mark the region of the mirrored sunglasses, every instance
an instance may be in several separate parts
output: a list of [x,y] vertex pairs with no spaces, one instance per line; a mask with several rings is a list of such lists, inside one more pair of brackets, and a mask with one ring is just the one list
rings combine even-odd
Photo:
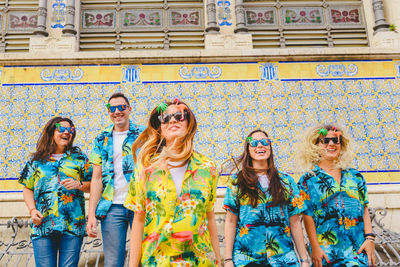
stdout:
[[251,147],[257,147],[260,142],[262,146],[269,146],[271,144],[271,140],[266,138],[264,138],[259,140],[255,139],[252,139],[249,143]]
[[183,121],[188,118],[189,115],[187,111],[186,112],[185,110],[183,115],[182,112],[178,112],[170,114],[165,114],[158,116],[159,119],[162,124],[167,124],[172,118],[173,116],[176,121]]
[[61,126],[61,124],[59,123],[54,124],[56,125],[56,128],[58,132],[63,133],[66,131],[70,134],[73,134],[75,132],[75,128],[73,127],[65,127]]
[[112,113],[114,113],[116,110],[117,109],[122,112],[123,111],[127,109],[128,105],[124,104],[122,105],[112,106],[109,104],[106,105],[106,106],[108,110]]
[[329,144],[331,140],[334,144],[338,144],[340,143],[340,139],[337,137],[323,137],[325,138],[320,138],[319,141],[324,144]]

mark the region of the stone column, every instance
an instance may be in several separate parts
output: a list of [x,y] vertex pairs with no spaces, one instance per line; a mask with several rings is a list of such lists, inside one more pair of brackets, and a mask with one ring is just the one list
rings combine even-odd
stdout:
[[377,32],[384,31],[388,31],[389,29],[389,24],[386,22],[384,14],[384,10],[383,1],[381,0],[373,0],[372,2],[375,19],[375,26],[373,27],[374,31],[374,35]]
[[215,0],[207,0],[207,28],[204,30],[208,33],[219,33],[220,28],[218,27],[216,19],[216,9]]
[[67,0],[66,13],[66,21],[65,26],[62,30],[63,35],[66,36],[75,36],[77,32],[75,29],[75,0]]
[[37,35],[46,37],[48,36],[48,32],[46,31],[46,27],[47,9],[47,0],[39,0],[38,11],[38,15],[37,26],[34,32],[34,35]]
[[245,12],[243,4],[243,0],[236,0],[235,2],[235,6],[236,24],[236,29],[233,31],[236,33],[243,33],[248,32],[248,28],[246,27],[245,18]]

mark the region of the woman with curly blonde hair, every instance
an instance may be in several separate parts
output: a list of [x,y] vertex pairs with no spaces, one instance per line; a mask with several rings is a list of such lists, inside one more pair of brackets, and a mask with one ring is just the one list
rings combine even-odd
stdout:
[[375,265],[374,244],[375,236],[372,232],[371,221],[368,210],[368,197],[366,183],[360,172],[350,167],[352,159],[352,143],[347,133],[333,125],[319,125],[306,131],[298,147],[298,161],[301,168],[307,172],[300,179],[298,183],[301,194],[305,200],[306,209],[303,216],[306,230],[310,241],[312,258],[314,266],[368,266]]
[[[209,159],[193,150],[193,141],[197,128],[197,124],[194,114],[185,103],[176,99],[172,102],[163,102],[151,112],[147,128],[138,138],[132,146],[134,156],[139,148],[141,149],[135,162],[138,162],[135,172],[135,180],[131,180],[125,206],[135,212],[131,235],[129,266],[156,266],[160,267],[179,266],[197,266],[201,267],[216,266],[220,260],[217,229],[213,208],[216,198],[216,192],[218,176],[214,163]],[[211,259],[209,255],[214,250],[216,260]]]

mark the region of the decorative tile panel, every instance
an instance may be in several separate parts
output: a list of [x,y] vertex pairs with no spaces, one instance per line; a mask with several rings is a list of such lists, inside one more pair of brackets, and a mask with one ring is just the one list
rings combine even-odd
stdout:
[[267,7],[263,8],[247,8],[245,9],[246,21],[246,25],[250,27],[254,27],[261,26],[259,27],[272,26],[276,26],[277,21],[276,16],[276,9],[274,8],[270,8]]
[[66,15],[66,5],[64,1],[65,0],[54,0],[54,2],[52,6],[51,28],[63,28],[65,27]]
[[218,25],[221,26],[230,26],[232,25],[231,6],[231,2],[228,0],[218,0],[216,6],[217,4],[217,9]]
[[116,12],[115,10],[83,10],[82,13],[82,28],[85,29],[109,29],[111,30],[115,28]]
[[353,166],[362,171],[382,171],[370,181],[384,182],[382,173],[400,171],[400,130],[398,126],[400,122],[400,85],[398,61],[382,60],[378,61],[330,62],[272,62],[185,64],[170,64],[65,66],[8,67],[0,68],[0,77],[2,84],[0,88],[0,173],[3,178],[15,178],[33,150],[44,124],[53,116],[59,115],[72,118],[77,128],[76,144],[89,154],[93,139],[101,129],[110,123],[104,105],[111,94],[119,90],[127,94],[133,107],[132,118],[136,123],[145,124],[149,110],[155,107],[162,100],[178,97],[190,105],[196,116],[199,126],[195,141],[196,150],[214,159],[219,166],[231,157],[240,155],[245,137],[254,128],[264,128],[270,135],[277,165],[283,171],[294,172],[294,147],[300,133],[306,128],[318,122],[332,122],[344,126],[357,144]]
[[6,29],[10,32],[27,31],[32,31],[36,28],[37,24],[37,12],[9,12],[8,15],[8,29]]
[[137,28],[153,28],[162,27],[163,19],[163,9],[142,9],[140,10],[124,10],[121,14],[121,27],[124,28],[134,29]]
[[202,9],[169,9],[168,12],[168,16],[169,26],[175,28],[189,28],[193,27],[198,28],[202,27],[203,23],[203,14]]
[[281,14],[282,24],[286,26],[324,26],[324,22],[323,7],[285,7],[281,9]]
[[332,26],[347,26],[362,25],[361,9],[360,7],[352,6],[343,7],[341,6],[332,6],[328,9],[329,17],[329,21]]

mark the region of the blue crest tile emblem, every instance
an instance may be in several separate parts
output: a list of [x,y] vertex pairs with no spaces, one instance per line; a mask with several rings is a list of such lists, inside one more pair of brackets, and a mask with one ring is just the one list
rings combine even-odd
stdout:
[[273,63],[264,63],[262,64],[261,64],[259,68],[260,68],[261,77],[260,78],[261,81],[277,80],[279,79],[278,74],[278,69],[277,64]]
[[122,82],[125,83],[141,83],[140,72],[141,74],[141,68],[137,65],[127,65],[129,66],[124,66],[122,69]]

